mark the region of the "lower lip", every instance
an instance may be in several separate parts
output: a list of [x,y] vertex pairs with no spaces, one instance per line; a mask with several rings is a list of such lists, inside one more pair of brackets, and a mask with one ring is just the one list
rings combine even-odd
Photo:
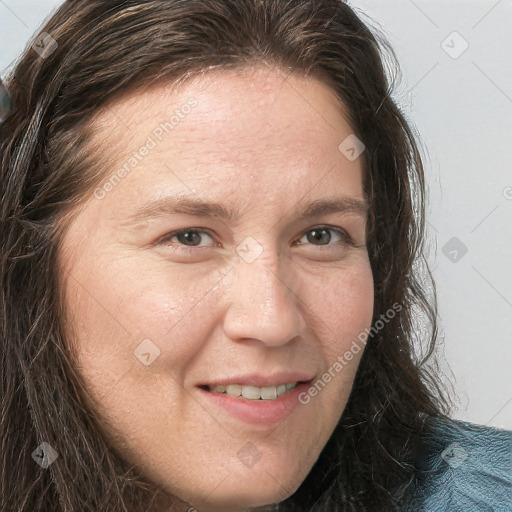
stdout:
[[261,424],[271,424],[283,421],[301,404],[298,397],[300,393],[306,391],[309,386],[309,382],[299,384],[294,388],[274,400],[252,400],[241,397],[235,397],[222,393],[217,393],[206,390],[202,388],[198,388],[202,395],[213,404],[217,407],[222,408],[234,417],[246,423]]

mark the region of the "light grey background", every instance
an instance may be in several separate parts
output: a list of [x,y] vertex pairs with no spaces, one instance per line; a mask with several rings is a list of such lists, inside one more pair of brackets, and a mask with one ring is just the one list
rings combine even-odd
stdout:
[[[477,423],[512,429],[512,143],[512,0],[350,0],[350,4],[374,27],[380,27],[394,48],[402,68],[402,79],[394,96],[421,137],[425,159],[429,197],[428,220],[432,248],[430,260],[438,290],[441,322],[439,335],[444,341],[444,353],[456,380],[455,388],[461,399],[454,417]],[[47,15],[62,2],[58,0],[0,0],[0,69],[4,71],[22,50]]]

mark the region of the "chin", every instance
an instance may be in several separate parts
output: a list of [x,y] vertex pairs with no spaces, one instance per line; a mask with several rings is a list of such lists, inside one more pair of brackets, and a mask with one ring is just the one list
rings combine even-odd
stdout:
[[206,502],[199,500],[196,504],[200,512],[248,512],[255,511],[262,507],[281,502],[291,496],[299,487],[303,480],[299,477],[293,478],[288,475],[286,479],[281,475],[262,469],[258,471],[254,468],[250,468],[243,474],[233,472],[209,495]]

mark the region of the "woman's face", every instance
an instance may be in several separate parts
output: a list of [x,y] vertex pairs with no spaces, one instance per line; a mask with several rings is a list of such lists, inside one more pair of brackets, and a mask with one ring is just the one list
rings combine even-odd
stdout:
[[[203,511],[236,511],[280,501],[291,495],[307,476],[343,413],[363,350],[353,342],[372,322],[374,285],[365,242],[365,215],[362,182],[362,159],[348,147],[352,132],[328,87],[314,80],[282,75],[263,66],[243,72],[211,72],[173,89],[160,87],[124,98],[107,108],[94,120],[95,142],[105,150],[105,176],[68,228],[59,253],[69,342],[73,342],[79,368],[95,411],[113,449],[169,492]],[[301,382],[294,390],[283,385]],[[316,208],[322,200],[332,206]],[[240,391],[248,398],[230,396]],[[343,356],[352,350],[352,359]]]

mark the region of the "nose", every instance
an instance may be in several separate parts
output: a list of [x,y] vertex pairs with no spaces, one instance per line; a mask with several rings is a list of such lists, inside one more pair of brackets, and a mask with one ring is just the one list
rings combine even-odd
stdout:
[[289,284],[290,279],[284,281],[279,268],[279,264],[269,264],[269,260],[262,258],[250,263],[239,260],[232,280],[228,288],[229,300],[230,305],[224,319],[224,332],[232,340],[257,343],[275,347],[288,343],[304,332],[306,324],[302,312],[302,301],[291,288]]

